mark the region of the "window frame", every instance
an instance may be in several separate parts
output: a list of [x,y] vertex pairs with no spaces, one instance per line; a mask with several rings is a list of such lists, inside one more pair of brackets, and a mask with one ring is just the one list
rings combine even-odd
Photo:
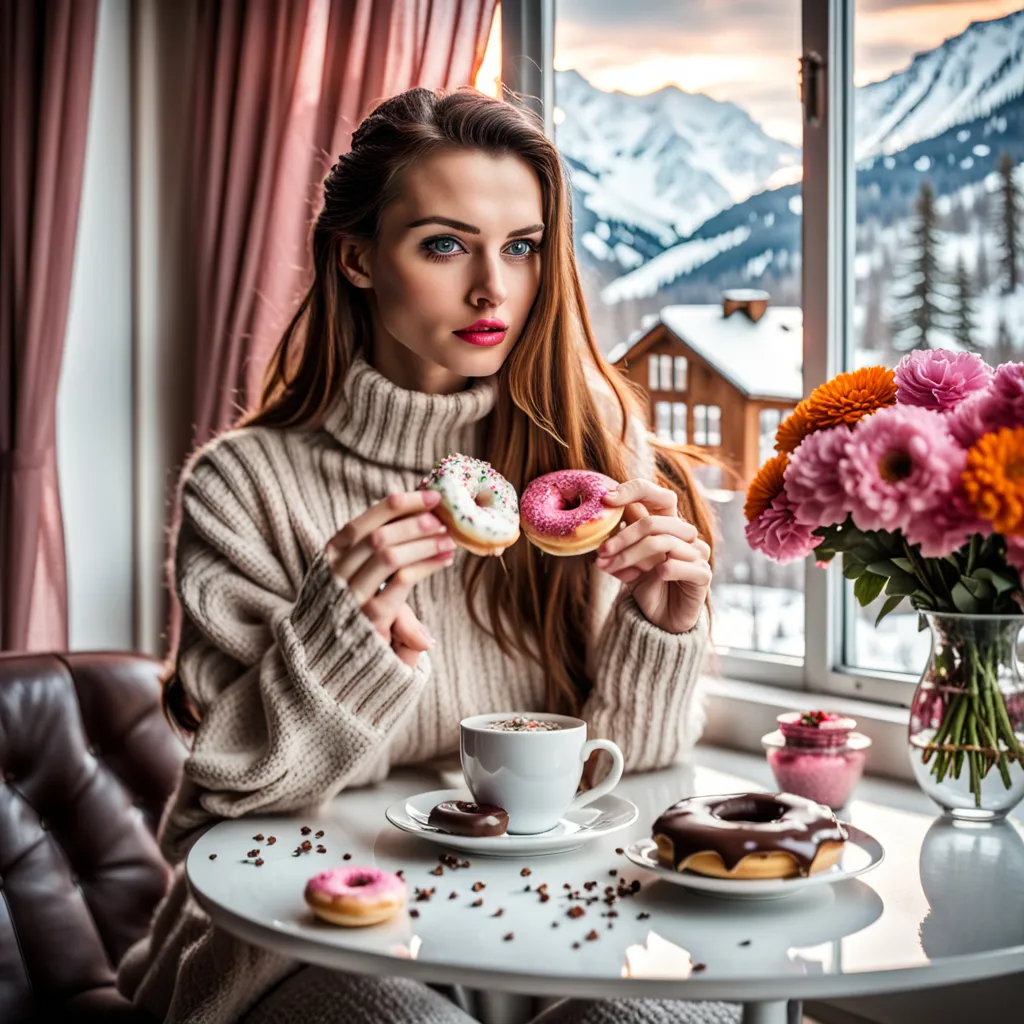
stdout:
[[[854,0],[801,0],[802,43],[801,64],[814,54],[822,61],[820,116],[809,120],[805,106],[803,137],[802,237],[803,383],[804,395],[852,362],[853,262],[856,169],[853,164],[853,58]],[[916,679],[908,674],[866,670],[844,665],[845,630],[852,627],[856,610],[852,597],[844,595],[845,581],[835,565],[822,571],[809,558],[805,565],[804,592],[805,649],[803,658],[717,646],[721,668],[726,677],[790,689],[909,707]],[[505,87],[543,117],[547,134],[553,139],[555,0],[502,0],[502,76]],[[696,443],[696,419],[691,440]]]

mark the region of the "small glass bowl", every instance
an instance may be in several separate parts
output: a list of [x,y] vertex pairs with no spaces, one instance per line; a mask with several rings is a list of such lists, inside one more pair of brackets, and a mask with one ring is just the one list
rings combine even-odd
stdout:
[[855,731],[856,721],[848,717],[818,711],[814,712],[787,712],[776,717],[780,728],[762,736],[762,745],[780,790],[801,796],[837,810],[846,804],[862,774],[871,742],[869,737]]

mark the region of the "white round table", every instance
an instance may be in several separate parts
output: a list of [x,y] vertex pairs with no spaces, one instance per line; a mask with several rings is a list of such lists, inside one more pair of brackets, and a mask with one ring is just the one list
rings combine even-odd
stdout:
[[[1024,839],[1016,823],[977,829],[854,799],[842,816],[880,840],[887,854],[882,864],[863,876],[770,902],[729,900],[693,893],[632,865],[615,850],[649,834],[650,825],[663,809],[686,795],[749,791],[764,788],[718,770],[683,766],[624,779],[617,790],[641,809],[635,825],[568,854],[507,860],[460,854],[472,867],[432,875],[444,848],[397,830],[385,820],[384,809],[403,796],[459,784],[458,775],[399,770],[381,785],[347,792],[305,817],[264,815],[217,823],[196,842],[187,859],[187,876],[195,896],[219,926],[245,940],[297,959],[342,970],[517,993],[595,998],[647,997],[742,1002],[746,1024],[783,1024],[789,1000],[871,995],[986,978],[1024,970]],[[305,881],[318,870],[347,863],[403,871],[410,888],[436,889],[429,902],[410,901],[406,911],[385,925],[363,929],[338,929],[315,920],[302,898]],[[672,959],[649,967],[658,977],[622,977],[627,948],[645,944],[651,932],[689,952],[705,968],[684,978],[674,977]],[[639,893],[614,903],[615,918],[604,903],[591,904],[582,918],[570,919],[564,884],[577,888],[596,880],[598,893],[618,878],[641,881]],[[533,887],[547,882],[552,899],[542,903]],[[265,864],[257,867],[245,855],[258,846]],[[308,837],[313,850],[294,857],[295,848]],[[675,964],[690,964],[682,952]]]

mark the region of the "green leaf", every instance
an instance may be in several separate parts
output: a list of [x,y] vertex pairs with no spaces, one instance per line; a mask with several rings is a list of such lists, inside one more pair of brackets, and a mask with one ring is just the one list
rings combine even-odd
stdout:
[[866,570],[856,581],[854,588],[854,594],[862,607],[867,606],[879,596],[886,582],[886,577],[877,574]]
[[981,605],[964,585],[962,581],[956,583],[952,589],[951,595],[954,603],[958,611],[965,614],[979,614],[983,610]]
[[876,626],[881,622],[883,618],[891,612],[902,602],[903,598],[901,595],[889,596],[884,603],[875,621]]
[[916,578],[906,573],[901,573],[891,577],[886,585],[885,590],[886,594],[892,596],[907,597],[913,594],[919,590],[920,584]]
[[908,573],[913,574],[915,570],[913,562],[906,558],[901,556],[895,556],[890,559],[897,567]]
[[865,572],[867,567],[865,563],[852,557],[851,555],[845,554],[843,558],[843,575],[848,579],[855,580]]
[[960,581],[963,585],[977,601],[984,603],[992,600],[996,597],[996,592],[994,586],[986,580],[964,575]]
[[1017,586],[1014,580],[1002,575],[991,569],[986,568],[976,569],[973,575],[975,578],[984,580],[991,584],[995,590],[996,594],[1000,595],[1014,589]]

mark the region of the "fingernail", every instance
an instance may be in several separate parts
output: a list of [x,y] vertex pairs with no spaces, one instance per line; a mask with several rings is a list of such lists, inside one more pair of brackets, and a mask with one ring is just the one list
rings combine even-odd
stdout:
[[428,631],[425,626],[420,625],[420,631],[425,641],[431,646],[435,645],[436,641]]

